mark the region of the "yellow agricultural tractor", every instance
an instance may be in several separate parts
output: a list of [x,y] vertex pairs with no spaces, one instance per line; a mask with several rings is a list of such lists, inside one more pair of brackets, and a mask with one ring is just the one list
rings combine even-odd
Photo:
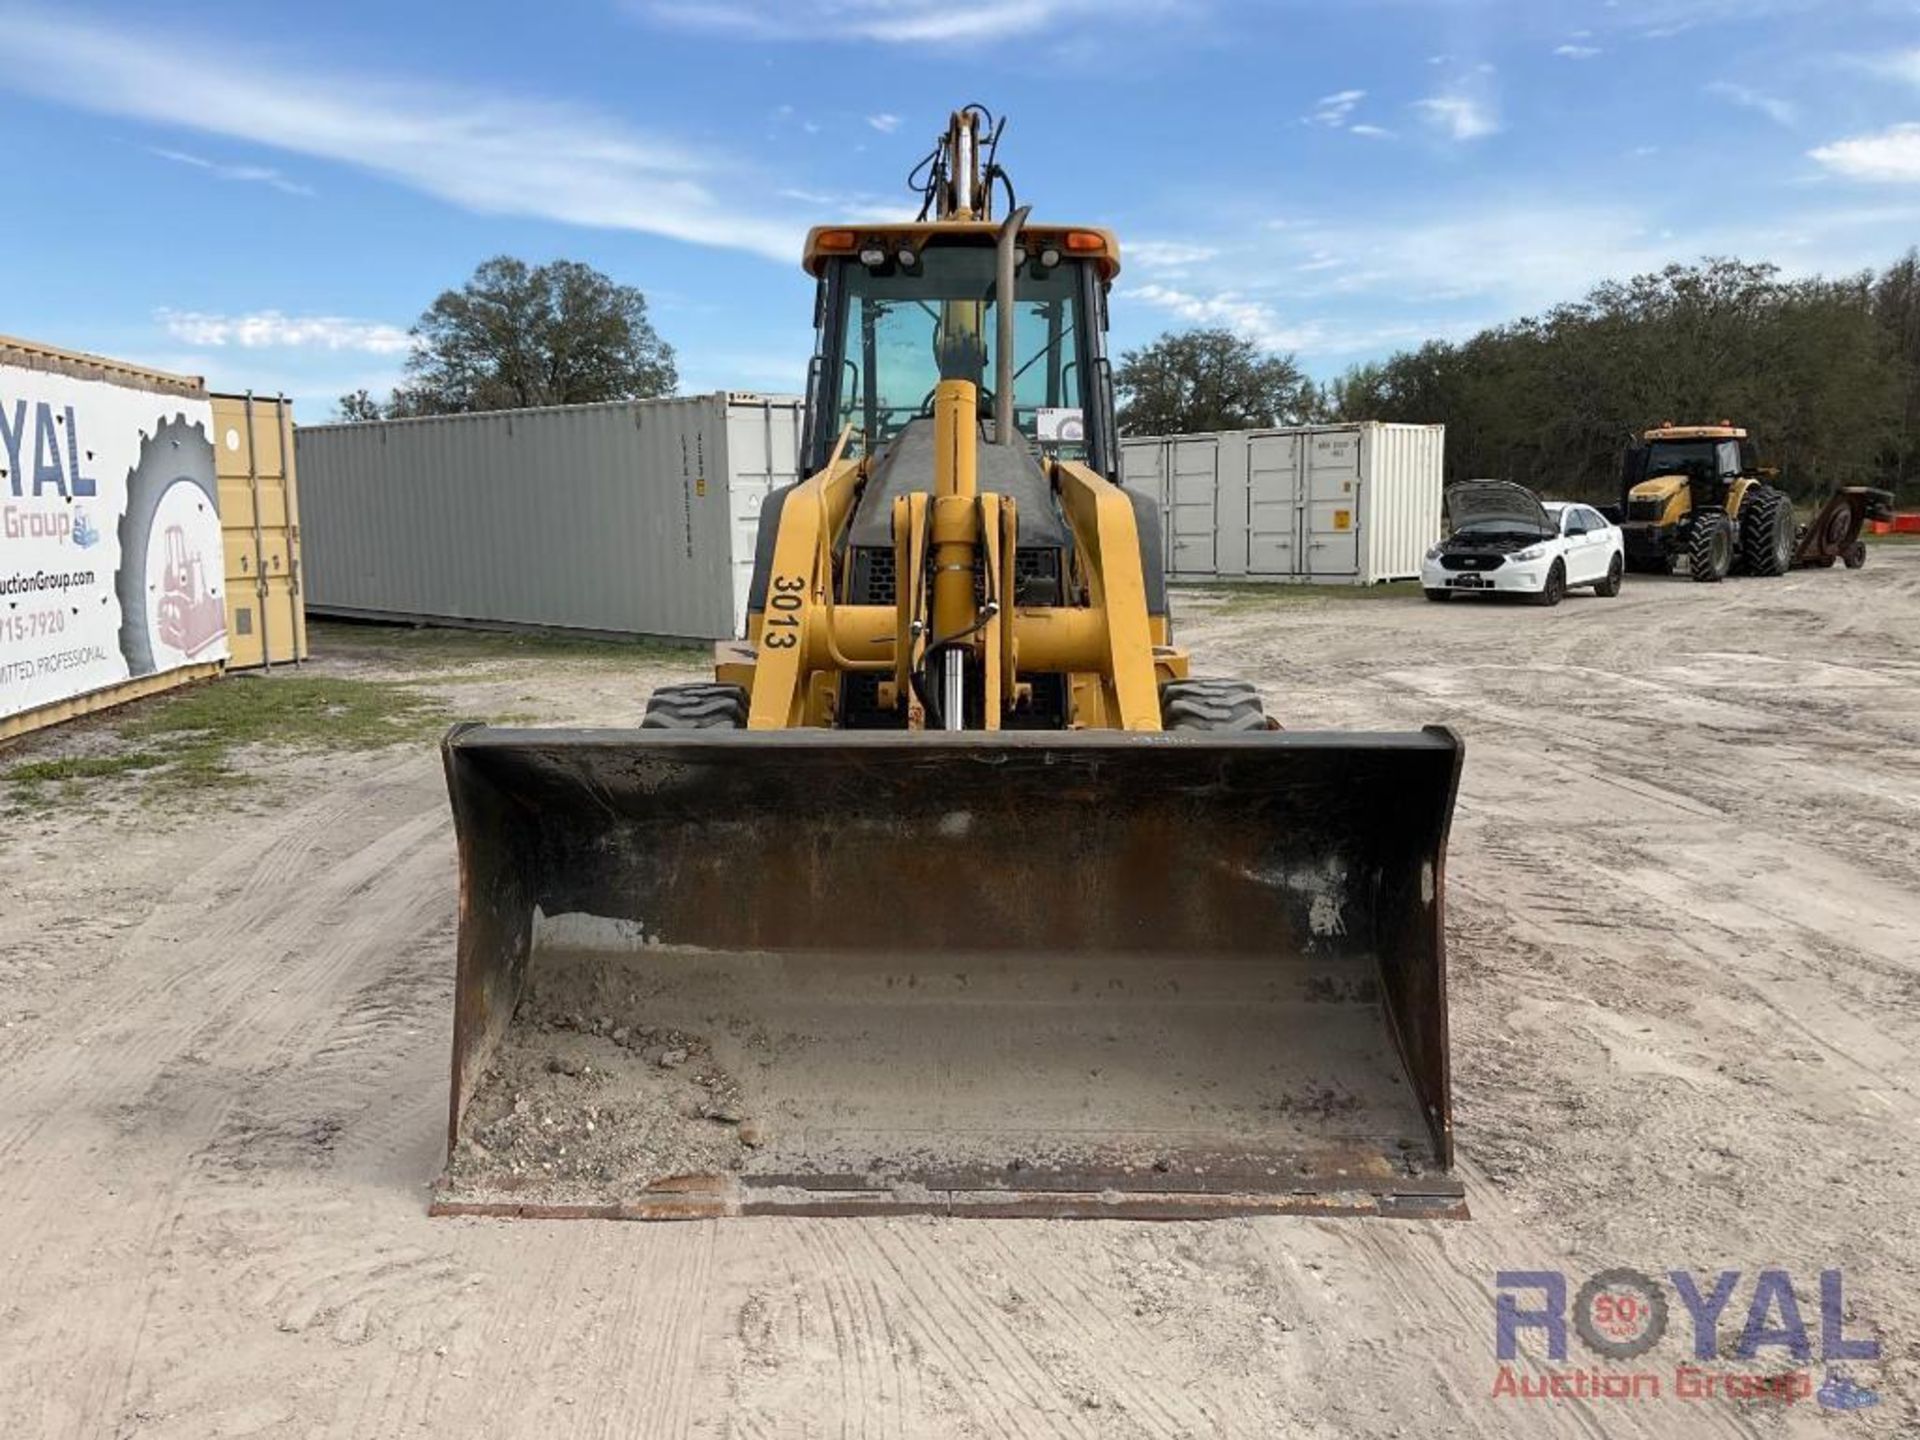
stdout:
[[448,1176],[435,1207],[443,1213],[662,1217],[771,1212],[1198,1216],[1282,1210],[1454,1217],[1466,1212],[1452,1163],[1443,925],[1445,846],[1463,750],[1450,732],[1355,734],[1280,730],[1246,681],[1195,678],[1174,638],[1155,507],[1121,488],[1105,321],[1119,246],[1103,229],[1032,222],[995,158],[1001,128],[974,107],[958,113],[923,166],[919,221],[815,228],[803,256],[818,293],[801,480],[764,506],[744,639],[720,648],[712,680],[656,689],[635,729],[455,729],[443,747],[458,833],[461,890]]
[[1677,559],[1695,582],[1718,582],[1733,573],[1778,577],[1793,567],[1797,532],[1792,506],[1784,492],[1768,484],[1757,464],[1748,431],[1730,424],[1682,426],[1669,422],[1644,433],[1641,444],[1628,450],[1623,481],[1623,529],[1627,567],[1641,573],[1670,573]]

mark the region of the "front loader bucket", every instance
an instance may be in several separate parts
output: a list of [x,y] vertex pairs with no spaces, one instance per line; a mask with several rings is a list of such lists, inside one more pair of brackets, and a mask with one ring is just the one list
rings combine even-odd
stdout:
[[1442,905],[1446,839],[1462,751],[1453,734],[1248,734],[538,731],[461,727],[444,744],[459,846],[460,904],[448,1167],[436,1212],[663,1218],[764,1212],[1186,1217],[1273,1211],[1465,1216],[1452,1156]]

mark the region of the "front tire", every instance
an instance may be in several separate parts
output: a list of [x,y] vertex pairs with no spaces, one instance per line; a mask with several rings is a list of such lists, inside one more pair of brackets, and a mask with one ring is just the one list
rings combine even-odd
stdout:
[[1224,733],[1259,732],[1276,728],[1266,717],[1261,697],[1249,682],[1231,679],[1189,679],[1166,682],[1160,689],[1163,729],[1167,731]]
[[1616,554],[1611,559],[1606,577],[1594,585],[1594,594],[1601,598],[1615,598],[1621,593],[1623,584],[1624,564],[1620,555]]
[[1564,565],[1557,559],[1551,567],[1540,591],[1533,598],[1536,604],[1547,607],[1557,606],[1564,597],[1566,589],[1566,577]]
[[659,687],[649,696],[641,723],[643,729],[706,730],[745,729],[750,700],[747,690],[740,685],[713,683],[688,683]]
[[1795,538],[1792,508],[1785,494],[1777,489],[1755,485],[1741,504],[1740,549],[1745,571],[1755,576],[1776,577],[1790,570]]
[[1687,555],[1689,575],[1693,581],[1701,583],[1716,583],[1725,579],[1731,568],[1734,547],[1731,519],[1723,510],[1714,509],[1695,513],[1689,525],[1687,540]]
[[1856,539],[1843,554],[1843,562],[1847,568],[1857,570],[1865,565],[1867,557],[1867,549],[1865,541]]

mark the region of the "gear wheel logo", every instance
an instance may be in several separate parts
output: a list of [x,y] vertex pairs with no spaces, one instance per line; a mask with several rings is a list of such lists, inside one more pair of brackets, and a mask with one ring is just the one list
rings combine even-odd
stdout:
[[1576,1330],[1588,1347],[1601,1356],[1617,1360],[1632,1359],[1647,1352],[1664,1336],[1668,1321],[1668,1303],[1663,1289],[1654,1279],[1632,1268],[1615,1268],[1596,1273],[1582,1287],[1574,1300],[1573,1315]]
[[[126,504],[118,526],[119,565],[114,582],[122,616],[118,642],[131,678],[151,674],[161,667],[155,651],[178,652],[178,624],[165,592],[165,560],[156,568],[153,557],[164,552],[154,544],[156,521],[164,506],[176,515],[184,498],[194,508],[218,516],[214,450],[202,422],[189,423],[182,412],[172,419],[160,422],[151,436],[143,438],[137,463],[128,474]],[[222,615],[218,634],[202,641],[195,649],[204,650],[225,633]],[[217,598],[216,582],[207,589]],[[189,487],[183,497],[178,487]]]

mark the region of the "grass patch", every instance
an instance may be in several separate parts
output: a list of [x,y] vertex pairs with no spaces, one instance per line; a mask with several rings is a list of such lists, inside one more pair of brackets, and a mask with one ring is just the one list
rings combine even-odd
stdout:
[[299,675],[231,676],[132,706],[114,728],[117,739],[128,747],[111,753],[30,761],[0,773],[14,803],[31,809],[55,801],[65,804],[85,797],[86,784],[137,773],[146,799],[190,789],[243,785],[251,778],[233,766],[233,751],[249,746],[311,751],[363,750],[431,738],[449,718],[434,701],[406,684]]
[[711,649],[705,642],[602,638],[551,633],[479,630],[465,628],[315,621],[309,623],[311,642],[314,652],[367,657],[407,668],[440,669],[494,660],[574,658],[626,664],[638,661],[690,662],[704,659]]
[[1370,601],[1419,597],[1422,589],[1417,581],[1399,581],[1373,585],[1345,585],[1254,581],[1250,582],[1213,582],[1173,585],[1173,594],[1201,596],[1219,601],[1221,610],[1239,612],[1310,601]]
[[161,767],[167,763],[167,756],[149,751],[134,751],[109,755],[75,756],[31,762],[8,769],[2,778],[9,782],[29,785],[98,778]]

